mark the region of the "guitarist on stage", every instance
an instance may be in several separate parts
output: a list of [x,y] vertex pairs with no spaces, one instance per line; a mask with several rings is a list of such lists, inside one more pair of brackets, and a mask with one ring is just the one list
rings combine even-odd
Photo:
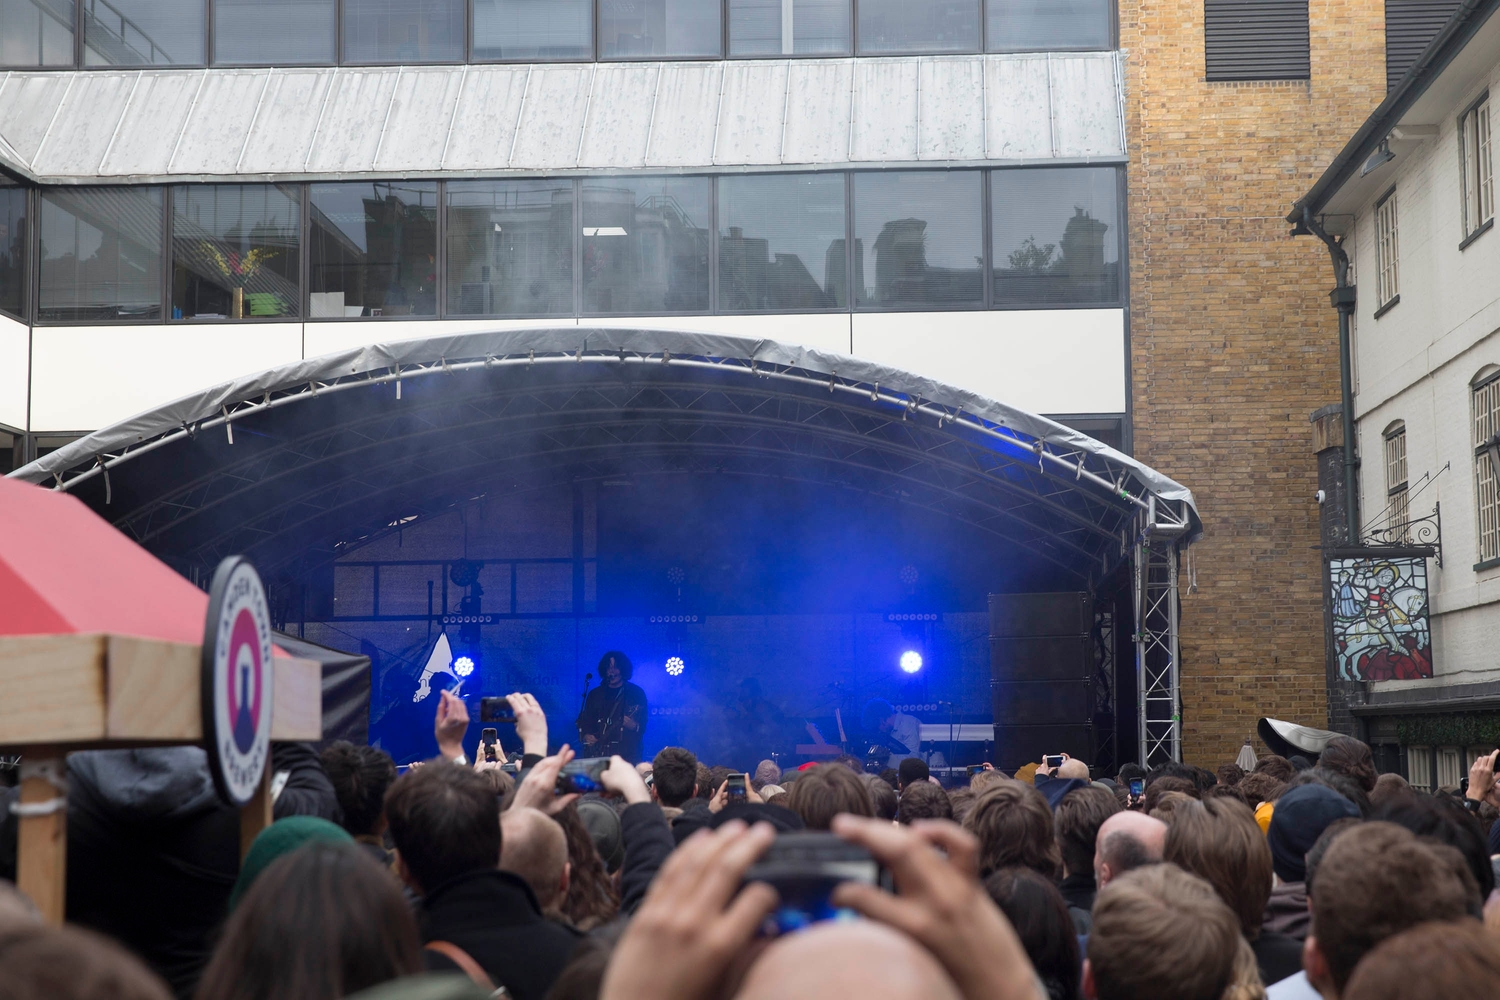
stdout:
[[633,671],[631,661],[623,652],[611,651],[604,654],[598,667],[602,685],[589,692],[576,723],[586,749],[584,755],[590,757],[606,757],[617,754],[633,764],[639,762],[647,716],[647,699],[643,690],[629,681]]

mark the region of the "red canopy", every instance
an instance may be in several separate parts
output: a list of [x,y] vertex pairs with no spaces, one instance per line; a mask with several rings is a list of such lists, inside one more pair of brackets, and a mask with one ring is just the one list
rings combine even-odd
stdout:
[[0,477],[0,635],[106,632],[194,644],[202,643],[208,596],[70,495]]

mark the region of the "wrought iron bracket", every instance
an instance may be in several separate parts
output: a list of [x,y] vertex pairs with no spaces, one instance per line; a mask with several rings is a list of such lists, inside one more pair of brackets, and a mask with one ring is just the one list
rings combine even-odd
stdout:
[[1421,549],[1429,549],[1439,568],[1443,567],[1440,503],[1435,503],[1433,512],[1428,516],[1388,524],[1384,527],[1368,530],[1361,539],[1361,545],[1380,548],[1395,547]]

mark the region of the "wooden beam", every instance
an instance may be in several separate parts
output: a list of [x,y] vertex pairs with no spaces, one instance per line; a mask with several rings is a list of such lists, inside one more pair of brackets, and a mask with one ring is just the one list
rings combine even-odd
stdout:
[[103,674],[106,644],[103,635],[16,636],[0,639],[0,724],[0,746],[47,745],[93,740],[103,737],[105,696]]
[[271,739],[280,741],[322,740],[322,665],[312,660],[277,656],[275,660],[274,709],[272,720]]
[[[47,925],[61,926],[65,916],[67,843],[65,790],[47,776],[52,774],[62,785],[66,771],[65,760],[61,755],[40,760],[29,759],[24,762],[19,802],[23,810],[19,820],[17,851],[17,887],[34,901]],[[24,815],[27,805],[40,807],[45,810],[36,815]]]
[[124,636],[110,635],[107,648],[107,692],[106,737],[113,740],[170,740],[196,742],[202,739],[201,704],[201,646]]
[[268,759],[256,792],[252,800],[240,809],[240,858],[242,863],[249,851],[257,835],[273,822],[273,803],[270,791],[270,782],[272,775],[272,768]]

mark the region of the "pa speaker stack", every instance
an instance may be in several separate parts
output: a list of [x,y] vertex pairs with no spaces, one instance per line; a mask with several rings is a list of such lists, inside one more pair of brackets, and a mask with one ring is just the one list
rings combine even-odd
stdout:
[[1011,771],[1029,762],[1040,762],[1042,755],[1065,752],[1092,764],[1094,760],[1093,608],[1088,593],[1068,593],[1002,594],[989,596],[991,666],[996,766]]

